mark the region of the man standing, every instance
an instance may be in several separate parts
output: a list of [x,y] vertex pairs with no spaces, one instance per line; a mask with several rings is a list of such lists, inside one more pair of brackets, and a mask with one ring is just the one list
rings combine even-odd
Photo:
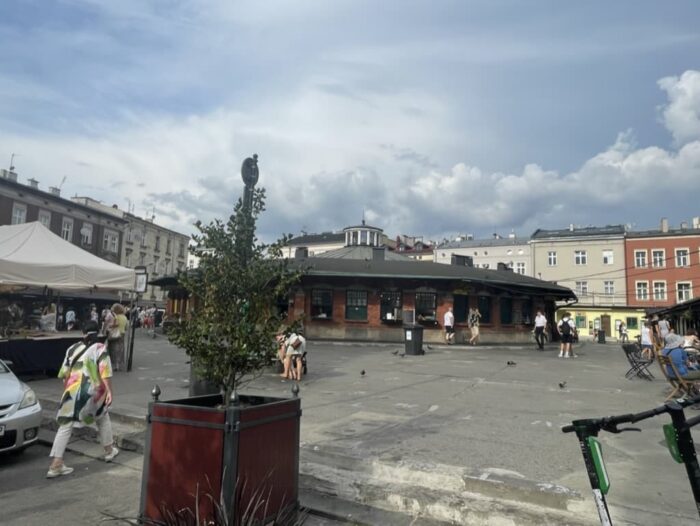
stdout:
[[541,310],[537,310],[537,313],[535,319],[535,336],[536,342],[540,351],[544,350],[544,334],[545,328],[547,324],[547,319],[543,314]]
[[481,315],[477,307],[469,310],[469,314],[468,321],[471,333],[471,337],[468,343],[475,346],[479,340],[480,334],[479,326],[480,324]]
[[575,357],[572,352],[572,346],[573,336],[575,332],[575,326],[570,317],[570,313],[567,312],[559,322],[557,326],[558,331],[561,337],[561,344],[559,356],[561,358],[568,358]]
[[454,308],[450,307],[444,316],[444,320],[445,340],[448,345],[454,344],[454,318],[453,309]]

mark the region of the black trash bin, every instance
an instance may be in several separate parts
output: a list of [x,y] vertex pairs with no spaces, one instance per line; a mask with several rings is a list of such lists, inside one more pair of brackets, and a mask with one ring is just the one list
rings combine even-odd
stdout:
[[410,355],[420,355],[424,354],[422,346],[423,338],[423,331],[424,329],[422,325],[414,324],[412,325],[404,325],[405,354]]
[[599,330],[598,333],[598,343],[606,343],[605,335],[605,331],[603,330]]

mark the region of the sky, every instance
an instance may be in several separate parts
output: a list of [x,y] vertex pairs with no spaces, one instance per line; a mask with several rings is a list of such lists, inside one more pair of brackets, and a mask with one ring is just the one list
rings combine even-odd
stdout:
[[636,229],[656,228],[664,216],[675,226],[700,214],[700,3],[694,0],[590,2],[483,0],[318,0],[261,1],[209,0],[3,0],[0,4],[0,167],[9,168],[11,156],[21,183],[34,177],[43,189],[62,184],[62,196],[86,195],[128,210],[186,234],[194,232],[193,222],[228,217],[243,189],[239,166],[246,157],[259,154],[260,185],[266,189],[267,207],[258,224],[258,236],[270,242],[285,233],[336,231],[365,219],[391,237],[402,234],[438,241],[468,232],[478,237],[514,232],[525,238],[538,228],[620,224]]

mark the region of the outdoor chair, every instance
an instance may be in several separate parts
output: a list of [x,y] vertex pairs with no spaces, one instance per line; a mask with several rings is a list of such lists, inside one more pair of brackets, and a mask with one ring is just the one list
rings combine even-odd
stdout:
[[648,366],[653,363],[653,359],[643,358],[640,347],[633,343],[622,344],[623,351],[624,351],[630,366],[629,370],[625,374],[625,378],[630,379],[635,376],[650,381],[654,379],[653,374],[649,371]]
[[[658,362],[664,376],[672,388],[672,392],[667,396],[666,401],[675,398],[683,396],[693,396],[698,393],[698,390],[693,382],[680,376],[676,367],[672,360],[668,357],[660,353],[658,355]],[[667,365],[674,372],[673,376],[669,375]]]

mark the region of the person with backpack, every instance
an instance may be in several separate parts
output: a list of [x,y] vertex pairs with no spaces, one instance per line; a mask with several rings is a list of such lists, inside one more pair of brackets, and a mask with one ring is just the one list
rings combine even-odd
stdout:
[[575,325],[571,319],[570,313],[566,312],[558,324],[557,328],[561,338],[561,343],[559,357],[562,358],[568,358],[575,357],[572,352],[572,344],[576,330]]

